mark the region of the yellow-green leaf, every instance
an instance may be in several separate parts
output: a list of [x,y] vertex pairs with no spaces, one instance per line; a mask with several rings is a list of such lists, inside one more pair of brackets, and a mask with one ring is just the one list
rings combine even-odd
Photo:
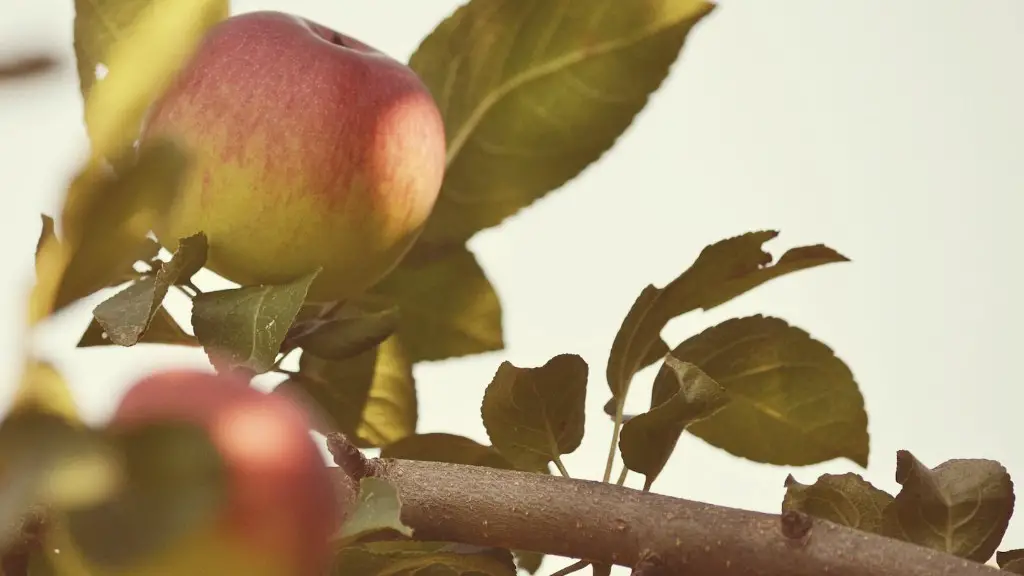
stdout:
[[398,337],[393,336],[383,342],[380,346],[343,361],[326,360],[307,353],[301,355],[299,372],[277,387],[274,392],[286,394],[309,406],[315,418],[319,416],[321,432],[337,431],[344,432],[353,442],[362,447],[378,447],[388,445],[414,433],[418,416],[415,384],[412,373],[412,366]]
[[460,246],[428,254],[416,249],[390,274],[373,289],[374,293],[388,298],[398,305],[400,318],[398,331],[413,362],[437,360],[499,350],[504,347],[501,304],[493,287],[471,252],[464,247]]
[[77,405],[64,377],[51,363],[34,359],[29,359],[26,364],[21,377],[20,385],[15,394],[9,411],[14,412],[23,409],[30,408],[54,414],[63,418],[69,422],[80,422]]
[[930,470],[906,450],[897,452],[896,479],[902,487],[892,503],[885,509],[882,528],[885,535],[978,562],[987,562],[996,551],[1004,535],[1013,512],[1015,500],[1013,483],[1005,468],[996,461],[981,459],[951,459]]
[[210,27],[229,14],[229,0],[151,0],[149,5],[104,53],[107,74],[103,81],[93,84],[85,104],[85,120],[94,159],[118,157],[133,142],[138,134],[145,112],[153,101],[160,96],[192,54]]
[[412,530],[401,521],[401,503],[397,489],[387,481],[372,476],[360,479],[360,489],[354,507],[343,524],[336,539],[338,547],[348,545],[368,535],[383,531],[392,531],[405,536],[412,536]]
[[[136,344],[158,344],[197,347],[201,345],[193,335],[187,333],[169,313],[162,305],[156,311],[147,329]],[[100,324],[93,318],[77,345],[79,348],[113,345]]]
[[497,450],[518,468],[529,470],[544,468],[552,461],[561,466],[560,456],[574,451],[579,447],[584,435],[586,390],[588,377],[588,366],[581,357],[571,354],[563,354],[552,358],[541,367],[520,368],[506,361],[501,364],[485,392],[481,409],[483,422],[492,443]]
[[331,572],[333,576],[516,576],[515,564],[508,551],[447,542],[387,541],[360,544],[343,548],[336,558]]
[[692,423],[710,416],[725,406],[729,400],[727,393],[721,386],[693,364],[681,362],[669,354],[661,371],[670,376],[676,385],[661,402],[654,404],[648,412],[635,416],[623,425],[619,442],[619,446],[624,464],[630,469],[646,476],[645,490],[649,489],[653,482],[663,469],[674,449],[682,432]]
[[408,62],[432,91],[446,123],[448,166],[441,194],[421,241],[432,244],[460,244],[479,230],[490,227],[575,177],[611,147],[666,77],[692,28],[712,10],[713,4],[697,0],[471,0],[442,22],[422,43]]
[[508,469],[514,469],[514,466],[493,447],[481,444],[471,439],[461,436],[443,433],[413,434],[383,447],[381,458],[389,458],[450,463]]
[[[869,453],[869,440],[864,400],[849,368],[824,344],[812,338],[808,333],[777,318],[755,315],[726,321],[686,340],[672,351],[672,356],[699,367],[728,392],[731,402],[711,417],[691,424],[687,430],[710,444],[737,456],[764,463],[797,466],[814,464],[841,457],[866,467]],[[663,368],[655,378],[652,403],[660,403],[678,388],[675,377]]]
[[790,249],[773,265],[773,256],[762,248],[763,244],[777,236],[777,231],[761,231],[730,238],[705,247],[692,265],[679,276],[663,288],[648,286],[643,290],[628,313],[613,341],[607,365],[606,378],[612,393],[612,400],[606,410],[613,415],[620,411],[633,376],[641,369],[655,361],[664,350],[660,334],[669,321],[685,313],[699,309],[707,310],[724,303],[772,279],[794,272],[830,263],[848,261],[844,256],[823,245],[806,246]]
[[812,485],[805,485],[798,482],[790,474],[785,481],[786,492],[782,505],[782,512],[798,511],[842,525],[868,532],[881,533],[881,529],[884,509],[894,500],[892,496],[886,492],[877,488],[857,474],[846,473],[844,474],[822,474]]
[[89,92],[97,80],[96,72],[98,64],[106,65],[110,50],[113,45],[124,38],[131,26],[146,9],[152,6],[152,0],[75,0],[74,39],[74,46],[81,93],[84,102],[88,100]]

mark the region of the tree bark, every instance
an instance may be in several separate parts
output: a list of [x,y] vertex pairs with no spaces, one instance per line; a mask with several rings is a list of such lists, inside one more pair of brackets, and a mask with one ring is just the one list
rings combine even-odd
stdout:
[[[598,482],[474,466],[403,460],[368,460],[367,474],[389,481],[397,487],[402,503],[402,518],[418,540],[457,542],[481,546],[533,551],[605,564],[633,567],[644,558],[655,556],[668,574],[700,576],[996,576],[1000,570],[930,549],[800,515],[782,515],[747,511],[654,494]],[[342,468],[334,469],[344,503],[355,497],[353,478]]]

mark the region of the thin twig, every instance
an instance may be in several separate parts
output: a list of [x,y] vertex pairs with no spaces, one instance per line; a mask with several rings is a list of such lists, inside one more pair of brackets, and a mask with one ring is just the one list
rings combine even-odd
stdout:
[[581,560],[574,563],[554,572],[549,576],[566,576],[573,573],[583,569],[590,565],[590,562]]

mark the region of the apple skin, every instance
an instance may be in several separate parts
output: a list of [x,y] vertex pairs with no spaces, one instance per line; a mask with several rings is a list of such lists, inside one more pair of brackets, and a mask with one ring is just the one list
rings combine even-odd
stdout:
[[415,242],[436,202],[444,175],[446,147],[443,119],[430,92],[411,68],[361,42],[303,18],[278,12],[263,11],[239,14],[214,25],[169,89],[152,106],[142,129],[141,140],[167,136],[185,146],[194,159],[180,198],[157,234],[164,247],[173,250],[179,240],[202,230],[209,240],[208,268],[229,280],[246,286],[287,282],[323,267],[308,296],[310,301],[338,301],[364,292],[391,271]]
[[229,499],[217,520],[169,547],[143,566],[133,567],[127,574],[151,575],[192,574],[257,574],[261,576],[322,576],[331,560],[330,538],[341,524],[337,499],[324,458],[310,435],[308,418],[298,405],[283,396],[266,394],[252,388],[244,379],[192,370],[173,370],[152,374],[130,387],[107,426],[116,431],[157,422],[188,422],[205,429],[227,465]]

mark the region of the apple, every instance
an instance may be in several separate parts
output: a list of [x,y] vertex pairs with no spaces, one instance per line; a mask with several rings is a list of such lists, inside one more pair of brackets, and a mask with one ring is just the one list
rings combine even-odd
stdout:
[[181,196],[156,234],[165,248],[173,250],[179,240],[202,230],[209,240],[208,268],[227,279],[245,286],[289,281],[323,267],[308,296],[310,301],[339,301],[365,291],[393,269],[417,239],[437,199],[445,170],[445,135],[442,117],[428,89],[408,66],[355,39],[300,17],[278,12],[264,11],[235,15],[213,26],[168,90],[150,108],[139,139],[170,138],[184,145],[194,159]]
[[[306,414],[293,402],[282,395],[269,395],[250,387],[246,379],[189,370],[155,372],[132,386],[122,399],[108,425],[113,431],[162,422],[183,422],[200,426],[208,435],[222,459],[227,476],[228,499],[213,521],[181,539],[171,543],[139,565],[123,570],[98,570],[79,559],[79,568],[66,573],[81,573],[150,576],[181,574],[240,574],[266,576],[320,576],[326,572],[331,559],[331,537],[340,525],[340,509],[323,455],[309,434],[310,424]],[[65,553],[53,557],[66,568],[73,566]]]

